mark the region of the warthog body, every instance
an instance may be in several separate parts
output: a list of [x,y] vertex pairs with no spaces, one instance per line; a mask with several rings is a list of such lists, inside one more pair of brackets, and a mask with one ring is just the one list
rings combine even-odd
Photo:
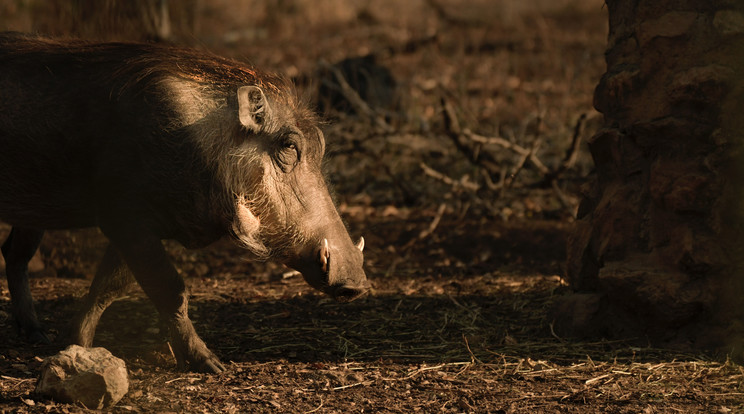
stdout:
[[2,247],[14,314],[20,328],[33,340],[46,340],[33,308],[28,286],[27,263],[37,248],[44,230],[98,226],[110,241],[81,313],[73,324],[71,341],[90,347],[100,314],[135,280],[155,304],[166,327],[180,367],[201,371],[222,371],[224,367],[195,332],[187,314],[186,286],[166,255],[161,239],[174,239],[188,247],[201,247],[229,234],[252,256],[260,259],[275,258],[300,271],[309,284],[341,300],[350,300],[367,291],[367,283],[362,266],[362,242],[354,246],[333,204],[320,169],[326,143],[313,115],[298,101],[290,85],[275,76],[263,74],[234,61],[190,50],[152,45],[116,43],[99,44],[76,41],[58,41],[15,34],[0,34],[0,219],[14,227]]

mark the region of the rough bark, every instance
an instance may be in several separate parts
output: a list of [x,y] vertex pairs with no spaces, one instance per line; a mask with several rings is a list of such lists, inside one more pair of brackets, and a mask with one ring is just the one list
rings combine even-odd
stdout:
[[588,143],[596,165],[597,176],[580,207],[577,223],[568,247],[567,278],[576,291],[583,292],[561,300],[556,311],[557,325],[566,334],[610,335],[614,337],[641,336],[659,342],[682,342],[703,347],[731,347],[741,343],[744,290],[742,195],[744,187],[744,80],[744,2],[720,0],[708,1],[608,0],[610,30],[606,54],[607,70],[595,91],[595,107],[606,116],[604,125]]

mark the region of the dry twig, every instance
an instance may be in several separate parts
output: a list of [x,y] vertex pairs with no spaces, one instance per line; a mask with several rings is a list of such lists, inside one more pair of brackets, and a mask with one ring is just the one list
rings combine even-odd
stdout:
[[573,167],[578,157],[581,142],[581,138],[587,116],[586,113],[582,113],[579,117],[574,128],[571,145],[567,151],[565,156],[558,168],[546,175],[542,183],[542,185],[554,183],[563,173]]
[[[575,165],[580,147],[582,133],[587,115],[582,113],[575,125],[571,144],[564,158],[557,167],[551,168],[541,161],[537,153],[543,141],[539,135],[542,117],[539,113],[524,122],[519,134],[524,136],[528,123],[536,120],[536,133],[529,147],[524,147],[509,139],[499,136],[483,136],[461,127],[453,107],[447,99],[441,98],[444,125],[448,136],[457,148],[473,164],[482,168],[479,172],[483,177],[484,187],[491,191],[499,191],[499,197],[503,197],[506,190],[514,187],[520,172],[530,165],[543,177],[527,186],[535,188],[552,188],[553,192],[564,209],[573,209],[576,201],[575,197],[564,194],[557,181],[564,173]],[[477,182],[466,186],[462,180],[457,181],[421,163],[425,173],[454,187],[465,187],[476,192],[482,188]],[[506,170],[486,146],[496,146],[511,151],[517,156],[510,172]],[[499,177],[498,183],[492,177]]]
[[404,251],[408,249],[413,246],[417,242],[423,240],[427,237],[432,234],[438,225],[446,209],[446,203],[441,203],[434,218],[430,224],[427,229],[421,231],[416,238],[411,239],[403,248]]
[[368,385],[372,383],[372,381],[363,381],[359,382],[342,386],[335,387],[330,390],[334,391],[337,391],[354,387],[362,385]]
[[308,411],[306,411],[306,414],[310,414],[318,411],[323,407],[324,403],[324,402],[321,396],[319,406],[312,410]]
[[443,109],[443,114],[445,127],[447,134],[459,151],[466,155],[467,159],[474,165],[483,167],[496,177],[501,169],[500,163],[491,153],[479,150],[480,148],[471,144],[461,130],[459,121],[451,104],[443,97],[441,101]]
[[523,155],[515,166],[513,172],[509,176],[505,183],[505,188],[510,188],[513,184],[517,176],[524,166],[527,160],[534,156],[535,153],[539,148],[541,144],[541,140],[539,138],[534,141],[526,155]]
[[321,68],[330,72],[333,74],[340,87],[339,93],[342,93],[355,110],[356,112],[365,116],[371,120],[380,128],[386,132],[392,132],[393,128],[365,102],[353,88],[348,83],[340,69],[330,64],[323,60],[318,63]]
[[421,161],[420,166],[424,172],[424,173],[453,187],[454,188],[463,188],[475,192],[481,187],[476,184],[466,180],[466,177],[464,177],[460,180],[455,180],[437,171],[430,167]]

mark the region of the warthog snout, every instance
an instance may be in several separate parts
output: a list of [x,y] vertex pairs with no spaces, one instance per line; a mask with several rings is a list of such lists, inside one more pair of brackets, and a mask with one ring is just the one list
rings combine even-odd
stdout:
[[369,283],[365,281],[363,284],[356,286],[349,284],[343,284],[339,285],[331,286],[331,296],[339,302],[349,302],[360,297],[368,292],[369,288]]
[[332,249],[327,239],[324,239],[317,251],[316,256],[325,287],[324,291],[339,302],[349,302],[368,292],[370,285],[362,268],[363,252],[365,242],[363,236],[354,248],[340,249]]

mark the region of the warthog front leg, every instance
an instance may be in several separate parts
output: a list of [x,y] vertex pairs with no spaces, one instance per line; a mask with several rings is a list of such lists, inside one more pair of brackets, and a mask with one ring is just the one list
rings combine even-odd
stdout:
[[92,346],[96,328],[101,316],[108,306],[126,293],[131,286],[135,284],[135,279],[118,252],[113,246],[109,245],[99,266],[95,277],[91,284],[89,292],[85,298],[79,313],[74,319],[70,328],[70,342],[87,347]]
[[138,283],[153,302],[159,312],[162,323],[167,327],[171,345],[180,369],[189,369],[201,372],[221,372],[225,370],[224,366],[197,334],[188,316],[188,296],[185,283],[170,261],[160,240],[144,231],[137,231],[131,228],[123,229],[117,225],[116,229],[103,229],[128,266]]
[[28,264],[38,248],[44,232],[36,229],[14,227],[1,248],[6,264],[6,274],[12,305],[12,311],[19,330],[33,343],[50,343],[50,342],[38,320],[34,307],[29,285],[28,272]]

